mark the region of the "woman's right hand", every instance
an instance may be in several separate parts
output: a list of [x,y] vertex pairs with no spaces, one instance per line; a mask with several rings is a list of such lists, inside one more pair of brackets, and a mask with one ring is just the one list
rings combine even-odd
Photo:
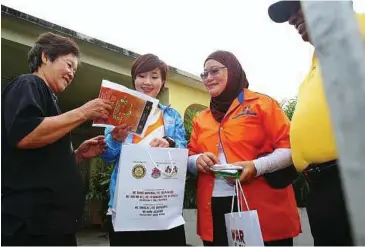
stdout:
[[196,163],[197,170],[200,172],[205,173],[211,172],[210,167],[216,164],[218,164],[220,163],[218,159],[214,154],[209,152],[205,152],[200,155],[197,160]]
[[114,128],[111,133],[113,139],[120,142],[124,142],[124,141],[128,135],[131,128],[129,127],[125,124],[122,124],[115,127]]
[[89,120],[94,120],[99,118],[106,119],[107,119],[112,110],[112,105],[110,101],[103,99],[97,98],[86,103],[79,108],[78,108],[88,121]]

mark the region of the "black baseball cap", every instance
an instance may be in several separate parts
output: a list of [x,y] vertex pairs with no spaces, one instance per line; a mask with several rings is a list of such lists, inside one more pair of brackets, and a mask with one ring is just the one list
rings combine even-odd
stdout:
[[[268,9],[268,13],[270,17],[274,22],[281,23],[288,21],[291,16],[299,11],[301,7],[300,1],[286,1],[281,0],[271,5]],[[346,2],[350,3],[353,9],[353,0],[346,0]]]
[[277,23],[282,23],[288,21],[291,16],[299,11],[300,7],[300,1],[278,1],[270,6],[268,9],[268,13],[271,19],[272,20]]

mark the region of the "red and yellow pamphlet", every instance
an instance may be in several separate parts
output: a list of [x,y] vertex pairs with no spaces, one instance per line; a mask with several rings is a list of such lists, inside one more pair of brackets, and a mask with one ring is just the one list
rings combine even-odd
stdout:
[[131,131],[140,136],[143,136],[147,126],[148,121],[152,113],[156,110],[159,101],[156,99],[139,92],[130,89],[124,86],[103,79],[100,91],[99,98],[106,99],[112,102],[112,111],[107,120],[101,119],[94,120],[93,126],[100,127],[113,126],[117,126],[121,124],[126,124],[131,127]]

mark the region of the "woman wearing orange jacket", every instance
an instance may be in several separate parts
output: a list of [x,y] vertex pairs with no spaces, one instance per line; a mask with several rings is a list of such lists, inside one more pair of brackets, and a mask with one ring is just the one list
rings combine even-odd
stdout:
[[292,164],[289,137],[290,122],[277,102],[269,97],[249,90],[246,76],[238,60],[232,53],[225,51],[216,51],[207,58],[204,64],[204,71],[201,75],[204,84],[211,96],[210,107],[197,115],[193,120],[193,128],[190,143],[188,147],[190,152],[188,171],[198,174],[197,197],[198,219],[197,231],[206,246],[228,246],[224,215],[231,211],[232,196],[236,196],[233,183],[223,178],[216,176],[209,168],[216,163],[238,165],[243,167],[240,179],[246,197],[251,210],[257,210],[263,237],[265,245],[279,245],[284,246],[293,245],[293,238],[301,232],[300,221],[292,186],[290,182],[280,188],[275,188],[269,185],[266,175],[281,170],[289,168]]

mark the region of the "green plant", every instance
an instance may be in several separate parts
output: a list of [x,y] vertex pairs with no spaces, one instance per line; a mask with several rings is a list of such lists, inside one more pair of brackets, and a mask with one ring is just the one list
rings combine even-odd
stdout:
[[193,209],[197,208],[196,199],[196,198],[197,178],[193,175],[189,173],[187,173],[186,181],[185,186],[184,204],[183,207],[185,209]]
[[186,135],[187,143],[188,141],[189,143],[192,130],[192,122],[194,118],[201,110],[195,109],[187,109],[184,116],[184,126],[186,133]]
[[89,204],[96,201],[100,201],[101,205],[100,209],[98,213],[102,220],[103,226],[105,226],[107,222],[107,218],[106,214],[108,209],[109,193],[109,187],[111,175],[114,166],[110,164],[105,163],[102,159],[98,158],[94,158],[92,162],[92,167],[93,169],[91,173],[88,193],[86,195],[86,199]]
[[[184,204],[184,208],[187,209],[195,209],[196,207],[196,194],[197,180],[196,176],[193,175],[187,172],[185,187]],[[188,143],[189,143],[192,130],[192,121],[196,114],[200,112],[203,109],[187,109],[185,113],[184,120],[184,125],[186,133],[186,138]]]
[[297,102],[297,98],[293,98],[293,99],[286,100],[281,103],[281,106],[283,110],[289,119],[290,120],[291,120],[294,113]]

